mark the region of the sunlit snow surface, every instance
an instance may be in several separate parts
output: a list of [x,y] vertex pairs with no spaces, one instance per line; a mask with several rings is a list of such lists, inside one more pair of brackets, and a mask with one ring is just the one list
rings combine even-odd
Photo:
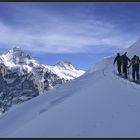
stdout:
[[[84,75],[76,79],[48,92],[48,93],[35,98],[30,101],[14,107],[11,110],[0,117],[0,137],[58,137],[83,137],[81,138],[90,137],[118,137],[116,138],[125,137],[140,137],[140,86],[127,80],[121,78],[113,74],[115,71],[112,62],[113,64],[114,57],[109,57],[104,59],[98,63]],[[128,55],[133,55],[130,51]]]

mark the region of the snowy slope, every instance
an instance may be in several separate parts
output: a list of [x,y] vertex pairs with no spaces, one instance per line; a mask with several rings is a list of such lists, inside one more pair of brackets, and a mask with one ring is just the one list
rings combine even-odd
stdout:
[[72,80],[84,74],[85,72],[86,71],[76,69],[72,64],[72,63],[65,61],[61,61],[56,64],[57,65],[51,66],[46,66],[46,68],[48,68],[53,72],[58,75],[59,75],[59,77],[64,79],[67,80]]
[[77,69],[72,65],[72,63],[66,61],[64,62],[65,61],[60,61],[60,62],[53,66],[45,66],[48,68],[53,72],[58,75],[59,75],[60,78],[62,78],[66,80],[72,80],[84,74],[85,72],[85,71]]
[[126,50],[128,53],[128,55],[130,58],[134,56],[132,55],[136,55],[135,54],[139,56],[140,58],[140,37],[136,42],[127,49]]
[[140,120],[139,122],[140,114],[140,87],[136,84],[120,78],[114,75],[114,68],[112,64],[114,57],[105,58],[94,66],[94,68],[89,71],[84,75],[76,79],[48,92],[54,94],[44,94],[18,106],[16,106],[11,110],[0,117],[0,137],[140,137]]

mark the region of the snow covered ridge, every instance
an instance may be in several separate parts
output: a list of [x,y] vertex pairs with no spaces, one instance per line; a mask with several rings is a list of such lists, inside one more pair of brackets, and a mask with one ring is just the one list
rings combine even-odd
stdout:
[[70,62],[60,62],[53,66],[44,65],[35,60],[29,55],[22,51],[20,47],[16,47],[6,53],[0,56],[0,82],[1,86],[0,87],[0,112],[4,112],[8,110],[12,105],[20,103],[28,100],[39,95],[44,93],[44,92],[49,90],[60,85],[76,78],[84,74],[85,72],[86,71],[76,69]]
[[[28,138],[26,137],[35,138],[98,138],[139,138],[140,136],[140,125],[139,121],[140,115],[140,86],[127,80],[125,80],[113,74],[116,67],[112,65],[115,56],[111,57],[105,58],[99,62],[90,70],[80,77],[59,87],[60,88],[48,91],[49,94],[43,94],[43,95],[17,106],[14,106],[11,110],[4,114],[0,116],[0,137],[8,137],[15,138],[19,137]],[[127,49],[129,56],[134,55],[136,50],[138,56],[140,53],[140,41],[134,48],[132,47]],[[61,69],[67,68],[71,63],[65,64],[61,63],[56,65],[57,67],[62,66]],[[51,71],[54,67],[49,66]],[[71,65],[70,70],[74,68]]]
[[[115,56],[105,58],[99,62],[90,70],[80,77],[59,87],[58,89],[47,91],[52,94],[43,94],[43,95],[17,106],[15,106],[9,111],[0,116],[0,137],[7,137],[16,138],[18,137],[29,138],[27,137],[34,138],[87,138],[139,138],[140,136],[140,122],[139,124],[140,116],[140,86],[125,79],[123,79],[115,75],[114,72],[116,67],[113,66],[113,61]],[[135,48],[138,56],[140,53],[140,43],[138,43],[138,46],[134,47],[128,48],[128,55],[134,55]]]

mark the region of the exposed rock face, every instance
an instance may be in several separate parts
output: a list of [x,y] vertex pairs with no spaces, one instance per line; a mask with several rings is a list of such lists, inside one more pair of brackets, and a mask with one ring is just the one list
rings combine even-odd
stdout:
[[34,75],[31,73],[22,75],[18,75],[18,73],[16,72],[11,72],[11,71],[5,74],[5,75],[0,77],[0,111],[3,112],[7,111],[12,105],[16,104],[21,103],[39,95],[39,90],[35,82],[34,81]]
[[44,92],[49,90],[56,86],[60,86],[62,84],[66,82],[75,79],[85,73],[81,70],[77,70],[70,62],[60,62],[53,66],[50,66],[41,64],[32,58],[24,52],[19,48],[14,48],[11,50],[6,54],[1,55],[0,58],[0,112],[4,112],[8,110],[13,105],[32,99],[32,98],[44,93]]

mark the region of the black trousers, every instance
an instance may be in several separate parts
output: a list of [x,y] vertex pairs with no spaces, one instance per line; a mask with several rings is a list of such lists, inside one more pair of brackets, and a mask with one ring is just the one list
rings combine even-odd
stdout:
[[139,80],[139,64],[136,64],[132,66],[132,74],[133,80]]
[[121,63],[117,63],[117,69],[119,74],[121,74]]
[[124,77],[127,78],[128,77],[127,74],[127,64],[123,64],[123,69]]

